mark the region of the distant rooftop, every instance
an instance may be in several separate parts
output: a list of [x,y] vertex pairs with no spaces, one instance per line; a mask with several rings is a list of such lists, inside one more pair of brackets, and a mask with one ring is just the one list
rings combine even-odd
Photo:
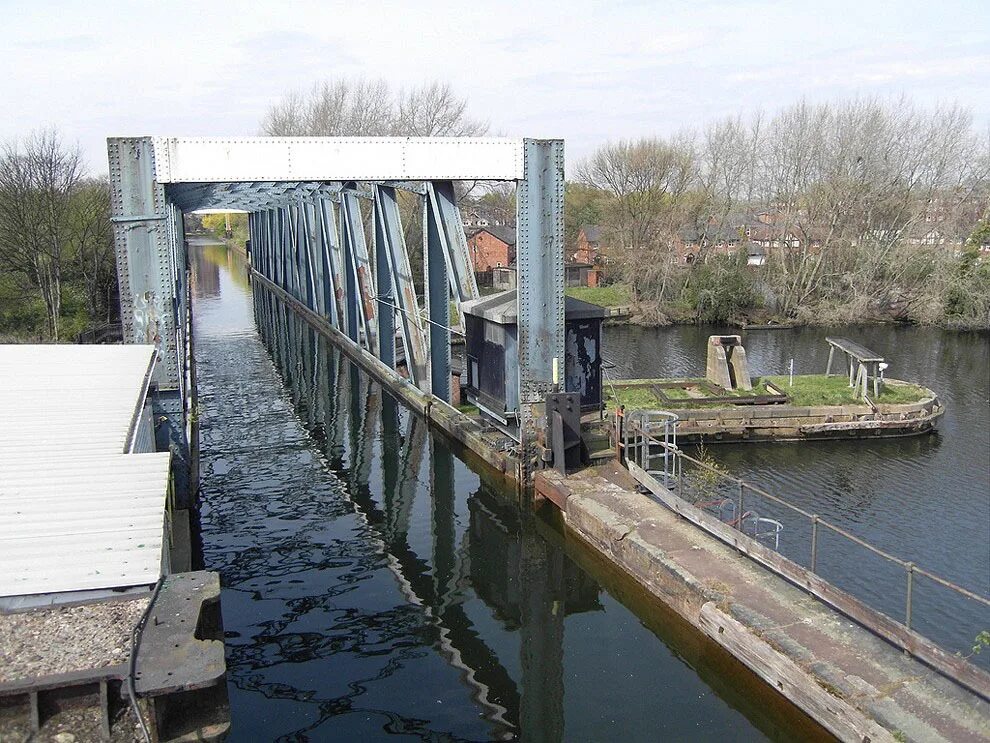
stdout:
[[516,232],[515,228],[507,226],[497,226],[493,225],[467,229],[467,233],[469,237],[481,232],[487,232],[500,240],[510,246],[516,244]]
[[586,240],[591,243],[600,242],[601,240],[601,231],[599,225],[584,224],[580,226],[580,231],[584,232]]
[[6,597],[128,587],[155,583],[162,573],[162,555],[170,454],[154,452],[154,425],[144,403],[155,360],[155,347],[142,345],[0,345],[0,420],[0,566],[0,597]]

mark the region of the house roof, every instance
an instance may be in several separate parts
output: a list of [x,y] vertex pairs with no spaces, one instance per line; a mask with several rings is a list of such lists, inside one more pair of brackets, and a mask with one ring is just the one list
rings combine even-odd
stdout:
[[580,231],[584,233],[585,237],[588,242],[601,242],[601,230],[599,225],[582,224],[580,227]]
[[515,228],[506,226],[486,226],[473,229],[468,234],[469,238],[481,232],[486,232],[508,245],[512,246],[516,244],[516,232]]

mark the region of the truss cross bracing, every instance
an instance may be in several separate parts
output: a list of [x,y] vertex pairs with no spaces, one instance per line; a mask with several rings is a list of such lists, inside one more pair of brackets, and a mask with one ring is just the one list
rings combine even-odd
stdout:
[[[248,212],[252,269],[316,312],[354,344],[395,370],[398,346],[404,354],[409,382],[447,402],[451,398],[450,307],[479,296],[455,197],[455,181],[507,181],[516,183],[519,344],[520,438],[532,441],[538,408],[552,385],[553,359],[563,359],[563,141],[495,138],[198,138],[142,137],[108,139],[114,227],[125,339],[133,343],[153,343],[159,350],[158,387],[184,393],[188,386],[188,295],[182,213],[207,209],[239,210]],[[398,191],[412,191],[421,202],[424,303],[418,299],[399,207]]]

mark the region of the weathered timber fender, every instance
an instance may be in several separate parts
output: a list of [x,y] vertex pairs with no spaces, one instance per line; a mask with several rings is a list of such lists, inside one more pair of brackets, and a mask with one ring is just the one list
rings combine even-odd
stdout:
[[945,409],[935,393],[929,390],[926,398],[916,403],[899,404],[822,406],[801,407],[786,405],[735,406],[704,409],[678,409],[678,438],[685,442],[718,443],[816,440],[842,438],[881,438],[920,435],[934,431]]
[[[737,532],[725,535],[726,542],[701,530],[682,515],[635,491],[636,482],[616,466],[616,472],[589,470],[566,478],[552,470],[535,475],[536,501],[549,500],[561,508],[567,530],[673,610],[836,737],[848,741],[937,740],[983,740],[990,737],[990,675],[952,656],[935,665],[960,672],[947,676],[928,663],[948,654],[906,629],[901,634],[913,652],[910,656],[854,617],[876,613],[846,601],[845,610],[835,608],[839,591],[814,576],[795,581],[763,568],[757,558],[760,545]],[[832,601],[811,598],[825,592]],[[898,677],[905,682],[889,685]]]

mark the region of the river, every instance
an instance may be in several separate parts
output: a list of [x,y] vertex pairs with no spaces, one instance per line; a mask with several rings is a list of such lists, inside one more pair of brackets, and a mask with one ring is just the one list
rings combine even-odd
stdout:
[[[706,451],[729,472],[822,517],[898,558],[910,561],[979,594],[990,595],[990,334],[905,326],[856,326],[747,331],[742,335],[751,375],[786,374],[793,358],[795,373],[823,373],[827,362],[826,335],[845,336],[882,354],[890,365],[887,376],[919,383],[936,391],[947,409],[936,434],[910,438],[764,444],[711,444]],[[603,344],[611,378],[704,376],[708,336],[715,334],[736,334],[740,331],[714,325],[650,329],[631,326],[606,327]],[[818,573],[899,620],[903,620],[907,588],[905,571],[836,536],[822,531],[818,557]],[[990,616],[984,606],[966,601],[924,579],[914,579],[914,626],[955,653],[970,654],[977,633],[990,629]],[[807,566],[811,528],[791,515],[765,507],[785,524],[780,551]],[[972,657],[973,661],[990,669],[990,649]]]
[[279,304],[256,326],[254,301],[240,257],[218,245],[193,245],[194,321],[201,433],[201,535],[204,567],[221,574],[233,740],[266,741],[412,739],[437,740],[577,740],[815,739],[822,731],[729,658],[563,536],[560,531],[517,506],[515,495],[495,482],[373,383]]
[[[562,533],[517,504],[515,495],[378,387],[283,306],[251,291],[241,257],[220,245],[193,246],[194,323],[201,433],[201,537],[203,565],[221,574],[233,740],[583,740],[816,739],[823,732],[730,658]],[[940,435],[902,441],[713,448],[714,455],[733,471],[797,499],[815,499],[819,512],[969,587],[987,585],[987,492],[987,391],[986,338],[898,328],[896,345],[874,328],[841,332],[889,354],[896,375],[917,379],[939,390],[950,409]],[[609,328],[605,352],[617,362],[612,375],[699,374],[708,328],[641,329]],[[753,372],[779,371],[792,355],[810,370],[824,363],[819,331],[778,331],[746,337]],[[836,549],[823,553],[825,568],[856,575],[848,556]]]

